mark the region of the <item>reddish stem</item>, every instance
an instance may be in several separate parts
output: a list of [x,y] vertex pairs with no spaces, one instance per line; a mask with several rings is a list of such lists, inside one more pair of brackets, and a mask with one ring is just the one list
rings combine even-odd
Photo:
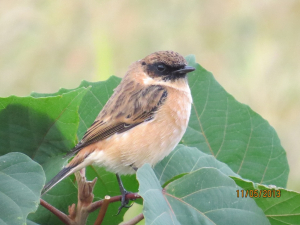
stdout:
[[[92,212],[99,208],[103,204],[103,200],[98,200],[100,201],[93,202],[90,206],[88,211],[91,212]],[[126,195],[126,199],[132,200],[134,199],[141,198],[141,196],[140,196],[136,193],[131,193]],[[114,202],[121,201],[122,196],[120,194],[119,196],[115,196],[110,198],[110,203]]]
[[40,204],[51,212],[59,218],[63,223],[68,225],[70,224],[70,220],[68,216],[48,203],[42,199],[40,199]]

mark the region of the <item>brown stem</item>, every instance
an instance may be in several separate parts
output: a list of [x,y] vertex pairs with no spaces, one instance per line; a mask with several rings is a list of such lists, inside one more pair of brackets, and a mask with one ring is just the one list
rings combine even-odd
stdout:
[[[54,207],[42,199],[40,199],[40,204],[51,212],[55,215],[63,222],[66,224],[71,224],[66,222],[65,217],[66,216],[68,221],[70,221],[69,217],[65,214]],[[101,207],[104,201],[105,200],[98,200],[100,201],[93,202],[88,208],[88,212],[90,213]],[[131,193],[126,195],[126,199],[130,199],[131,200],[139,198],[141,198],[142,197],[135,193]],[[110,203],[113,202],[120,201],[122,197],[120,194],[119,196],[115,196],[110,198]],[[71,212],[69,211],[70,217],[72,213],[75,209],[75,204],[71,205],[73,206],[69,206],[69,210],[71,209]]]
[[69,207],[69,216],[71,219],[71,225],[79,225],[86,224],[87,219],[89,214],[88,209],[89,207],[92,203],[94,197],[93,193],[93,189],[95,185],[97,179],[96,178],[92,181],[86,181],[85,173],[85,169],[83,169],[78,172],[74,173],[78,184],[78,200],[77,207],[73,206]]
[[59,218],[64,224],[69,225],[70,225],[71,221],[69,217],[65,214],[48,203],[42,199],[40,199],[40,204],[51,212]]
[[[68,208],[69,214],[68,216],[63,213],[43,200],[40,200],[42,206],[46,208],[59,218],[62,222],[68,225],[81,225],[86,223],[88,215],[92,212],[101,207],[97,220],[94,224],[101,224],[106,212],[109,203],[119,201],[121,200],[122,196],[115,196],[108,199],[101,200],[93,203],[93,197],[94,199],[93,191],[97,178],[90,182],[86,180],[85,173],[85,169],[83,169],[79,172],[76,172],[75,175],[78,185],[78,199],[77,208],[75,204],[73,204]],[[126,199],[131,199],[142,198],[137,194],[131,193],[126,195]]]
[[144,219],[144,217],[143,213],[142,213],[138,215],[132,219],[126,222],[121,224],[122,225],[134,225],[138,223],[139,222]]
[[108,196],[105,196],[103,203],[100,209],[99,213],[95,222],[94,225],[101,225],[102,222],[106,213],[108,206],[110,202],[110,198],[112,197]]
[[[101,200],[94,202],[90,205],[88,210],[89,212],[90,213],[94,211],[100,207],[101,207],[101,204],[102,206],[104,200]],[[141,198],[141,196],[140,196],[136,193],[131,193],[126,195],[126,199],[130,199],[131,200],[139,198]],[[120,194],[119,196],[115,196],[110,198],[110,203],[118,201],[121,201],[122,196]]]

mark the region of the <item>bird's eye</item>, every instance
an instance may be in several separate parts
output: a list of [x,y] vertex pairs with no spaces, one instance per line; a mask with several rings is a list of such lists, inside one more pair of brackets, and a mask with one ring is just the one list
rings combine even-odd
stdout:
[[166,70],[166,66],[163,64],[158,64],[157,66],[157,70],[161,72],[165,71]]

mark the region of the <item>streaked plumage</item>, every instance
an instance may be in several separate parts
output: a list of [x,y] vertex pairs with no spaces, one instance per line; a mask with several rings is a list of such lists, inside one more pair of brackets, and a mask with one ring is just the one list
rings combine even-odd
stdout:
[[62,179],[67,176],[91,164],[95,164],[99,166],[103,166],[109,171],[120,174],[134,174],[136,169],[147,163],[154,165],[170,153],[178,143],[186,130],[190,114],[192,100],[190,90],[187,81],[186,74],[194,70],[192,67],[188,67],[185,59],[180,55],[172,51],[156,52],[132,64],[123,79],[97,117],[82,139],[68,155],[76,154],[75,156],[62,171],[45,186],[43,192],[46,192]]

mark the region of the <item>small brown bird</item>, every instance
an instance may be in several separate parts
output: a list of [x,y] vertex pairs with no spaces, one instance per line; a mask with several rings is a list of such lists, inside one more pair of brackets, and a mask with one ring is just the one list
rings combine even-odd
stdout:
[[165,157],[174,149],[181,139],[186,130],[190,115],[192,99],[186,75],[195,69],[187,64],[186,60],[178,53],[171,51],[160,51],[151,54],[141,60],[134,62],[130,67],[123,79],[99,114],[94,122],[84,135],[82,139],[71,151],[68,155],[77,154],[44,188],[42,193],[45,193],[61,180],[73,173],[89,165],[94,164],[99,166],[103,166],[109,171],[116,173],[122,195],[122,202],[119,212],[123,207],[127,207],[128,201],[124,199],[128,192],[124,189],[119,174],[132,174],[146,162],[153,166]]

